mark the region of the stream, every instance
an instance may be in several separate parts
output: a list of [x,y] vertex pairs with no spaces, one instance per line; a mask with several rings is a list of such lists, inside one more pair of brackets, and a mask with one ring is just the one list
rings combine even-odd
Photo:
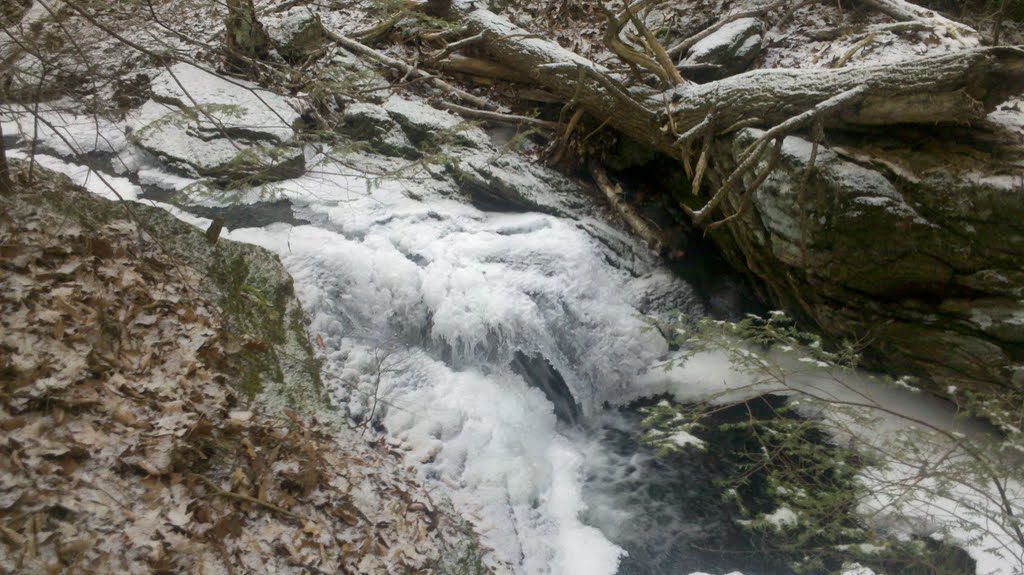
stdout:
[[[648,319],[667,319],[678,313],[691,322],[707,314],[706,301],[730,294],[699,294],[637,241],[584,209],[570,218],[546,214],[484,211],[432,180],[382,180],[370,188],[363,175],[319,157],[317,171],[273,185],[277,204],[243,201],[238,211],[208,206],[175,214],[202,227],[209,223],[202,216],[225,216],[231,229],[223,237],[261,245],[278,254],[293,277],[323,363],[324,380],[353,423],[370,422],[440,496],[447,497],[479,532],[489,566],[497,572],[527,575],[658,575],[741,571],[746,575],[783,575],[790,572],[777,560],[751,553],[752,545],[716,485],[731,454],[688,451],[665,459],[639,444],[640,416],[629,403],[671,391],[682,401],[701,399],[708,381],[720,386],[737,378],[724,358],[708,357],[691,369],[656,376],[672,353],[670,344]],[[187,183],[152,166],[133,174],[104,176],[126,199],[166,200],[166,191]],[[40,155],[40,165],[67,173],[98,194],[113,196],[107,186],[90,175],[90,167]]]

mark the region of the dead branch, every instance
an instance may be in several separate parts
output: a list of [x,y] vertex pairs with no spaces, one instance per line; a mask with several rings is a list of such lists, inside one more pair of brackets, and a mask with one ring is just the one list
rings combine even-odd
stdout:
[[604,42],[609,49],[625,62],[652,73],[660,79],[668,87],[677,85],[672,76],[663,66],[649,56],[629,46],[622,41],[619,36],[621,28],[615,15],[602,5],[601,9],[604,13],[607,24],[604,36]]
[[527,125],[546,129],[555,130],[561,127],[559,123],[526,116],[473,109],[448,102],[438,102],[434,104],[440,108],[448,110],[467,118],[472,119],[516,125]]
[[645,220],[623,197],[621,186],[612,182],[603,168],[597,162],[592,162],[590,166],[591,175],[598,188],[603,192],[613,209],[641,239],[645,241],[649,248],[660,253],[668,245],[662,233]]
[[670,80],[670,85],[677,86],[684,83],[683,78],[662,45],[638,17],[628,5],[625,10],[633,24],[642,35],[649,50],[653,53],[658,64],[663,69],[665,76]]
[[449,84],[440,78],[432,77],[427,73],[404,62],[386,55],[363,44],[325,28],[326,36],[348,50],[369,58],[412,77],[428,79],[436,87],[484,110],[491,110],[495,107],[487,99],[476,96]]

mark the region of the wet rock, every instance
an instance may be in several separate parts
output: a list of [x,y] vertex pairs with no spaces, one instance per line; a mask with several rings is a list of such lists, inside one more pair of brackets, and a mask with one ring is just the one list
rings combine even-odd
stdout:
[[470,196],[477,207],[491,211],[538,211],[567,217],[585,204],[575,186],[564,177],[513,154],[500,155],[493,150],[488,153],[481,153],[462,158],[451,164],[456,182],[463,193]]
[[[785,140],[778,168],[753,195],[752,210],[712,236],[735,267],[752,272],[766,300],[804,318],[835,339],[867,341],[873,365],[897,372],[925,376],[940,395],[953,388],[978,390],[1021,387],[1012,368],[1024,361],[1024,222],[1024,205],[1020,191],[1008,178],[979,176],[979,162],[971,163],[971,171],[959,171],[953,162],[942,163],[939,152],[915,152],[900,156],[891,153],[884,165],[874,165],[852,149],[843,148],[843,156],[821,147],[814,167],[803,186],[812,145],[803,139],[790,137]],[[748,129],[718,153],[723,162],[733,161],[760,132]]]
[[226,183],[254,184],[300,176],[304,169],[304,151],[293,143],[293,126],[300,118],[287,99],[241,81],[227,79],[181,62],[152,81],[152,99],[136,112],[131,122],[134,143],[164,161],[178,172],[188,176],[212,177]]
[[717,79],[745,71],[761,51],[763,22],[756,18],[743,18],[727,24],[717,31],[696,43],[691,47],[682,63],[683,67],[693,69],[702,81]]

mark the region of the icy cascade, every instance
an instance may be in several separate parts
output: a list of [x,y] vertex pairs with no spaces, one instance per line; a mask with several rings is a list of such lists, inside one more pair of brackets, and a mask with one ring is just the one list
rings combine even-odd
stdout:
[[638,374],[663,359],[669,345],[644,315],[666,311],[667,306],[689,305],[689,288],[649,261],[642,247],[593,219],[570,220],[536,213],[506,214],[483,212],[428,186],[386,181],[367,195],[365,181],[335,166],[282,184],[279,191],[301,206],[299,213],[316,225],[235,230],[230,238],[261,244],[279,253],[294,279],[326,358],[325,377],[356,421],[378,417],[393,443],[478,526],[498,573],[614,575],[622,551],[596,529],[582,524],[583,451],[561,431],[549,400],[509,367],[515,353],[544,357],[557,370],[584,413],[631,398],[630,386]]
[[[669,371],[658,368],[668,354],[668,344],[644,318],[679,308],[693,316],[699,314],[687,287],[661,268],[636,242],[581,212],[563,218],[534,213],[506,214],[480,211],[468,204],[446,180],[422,172],[387,181],[365,175],[399,168],[372,164],[372,158],[347,158],[364,166],[358,173],[310,153],[306,163],[317,167],[302,177],[276,184],[272,191],[293,201],[310,225],[277,224],[228,232],[227,238],[265,245],[280,255],[312,320],[311,331],[325,360],[325,378],[354,421],[376,420],[387,439],[440,495],[449,497],[480,532],[490,565],[498,572],[531,575],[614,575],[625,552],[610,540],[638,549],[634,533],[642,533],[638,554],[666,554],[674,568],[686,573],[690,563],[648,532],[685,534],[706,527],[678,514],[663,520],[630,503],[632,485],[677,487],[645,471],[656,466],[630,453],[617,453],[585,429],[559,425],[548,397],[509,367],[516,356],[541,357],[557,371],[592,426],[607,426],[609,414],[596,414],[600,405],[621,403],[642,395],[669,393],[681,401],[699,401],[729,391],[734,399],[761,392],[747,374],[736,373],[722,354],[705,354]],[[101,176],[82,166],[40,154],[38,164],[64,173],[96,193],[130,199],[144,197],[140,184],[177,190],[193,182],[170,174],[127,142],[98,132],[91,124],[67,122],[59,134],[41,131],[42,149],[60,154],[70,140],[82,151],[112,152],[131,177]],[[972,437],[980,432],[960,429],[949,406],[927,405],[906,389],[893,391],[857,377],[840,381],[811,371],[793,385],[839,399],[855,396]],[[910,519],[907,534],[936,523],[954,523],[962,500],[988,512],[992,494],[981,491],[936,498],[925,492],[898,506],[884,495],[864,505],[873,516],[882,508]],[[978,573],[1009,574],[1021,563],[1020,550],[987,529],[952,533],[978,562]],[[883,440],[908,426],[906,420],[891,416],[864,432]],[[908,480],[872,471],[862,477],[870,490]],[[163,205],[180,218],[205,228],[211,222]],[[1024,490],[1013,480],[1008,489],[1016,501]],[[24,147],[10,155],[26,158]]]
[[[569,439],[547,396],[512,369],[514,358],[542,358],[560,376],[583,415],[634,398],[631,386],[641,372],[663,360],[669,345],[646,318],[678,309],[698,314],[689,288],[660,266],[638,242],[583,212],[567,219],[538,213],[496,213],[477,210],[447,181],[423,172],[385,181],[366,174],[397,169],[378,157],[346,158],[364,168],[357,172],[314,154],[307,154],[308,174],[273,185],[273,192],[294,202],[298,214],[313,225],[276,224],[226,232],[225,237],[262,245],[280,255],[311,320],[310,330],[325,360],[324,377],[354,421],[377,420],[392,445],[405,452],[405,460],[476,525],[495,572],[529,575],[614,575],[624,551],[583,521],[584,453],[593,450]],[[191,180],[167,174],[161,164],[122,138],[98,137],[94,127],[84,122],[64,122],[61,134],[42,132],[43,149],[61,154],[93,151],[117,155],[113,167],[128,176],[99,175],[54,157],[38,155],[40,165],[66,173],[97,194],[132,199],[146,196],[138,184],[176,190],[192,184]],[[537,193],[563,213],[565,199],[540,188]],[[210,222],[165,205],[179,217],[204,228]],[[122,126],[110,126],[111,134],[123,133]],[[472,160],[487,163],[489,153]]]

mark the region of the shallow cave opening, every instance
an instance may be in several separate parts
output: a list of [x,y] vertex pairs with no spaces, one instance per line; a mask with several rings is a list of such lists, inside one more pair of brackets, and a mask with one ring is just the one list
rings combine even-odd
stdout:
[[692,286],[710,316],[716,319],[737,320],[748,314],[764,314],[768,309],[759,298],[748,276],[731,265],[711,239],[693,227],[679,203],[694,200],[683,166],[677,161],[664,155],[651,153],[638,162],[609,166],[614,178],[620,182],[628,200],[642,216],[660,229],[667,232],[673,241],[664,257],[665,265]]

